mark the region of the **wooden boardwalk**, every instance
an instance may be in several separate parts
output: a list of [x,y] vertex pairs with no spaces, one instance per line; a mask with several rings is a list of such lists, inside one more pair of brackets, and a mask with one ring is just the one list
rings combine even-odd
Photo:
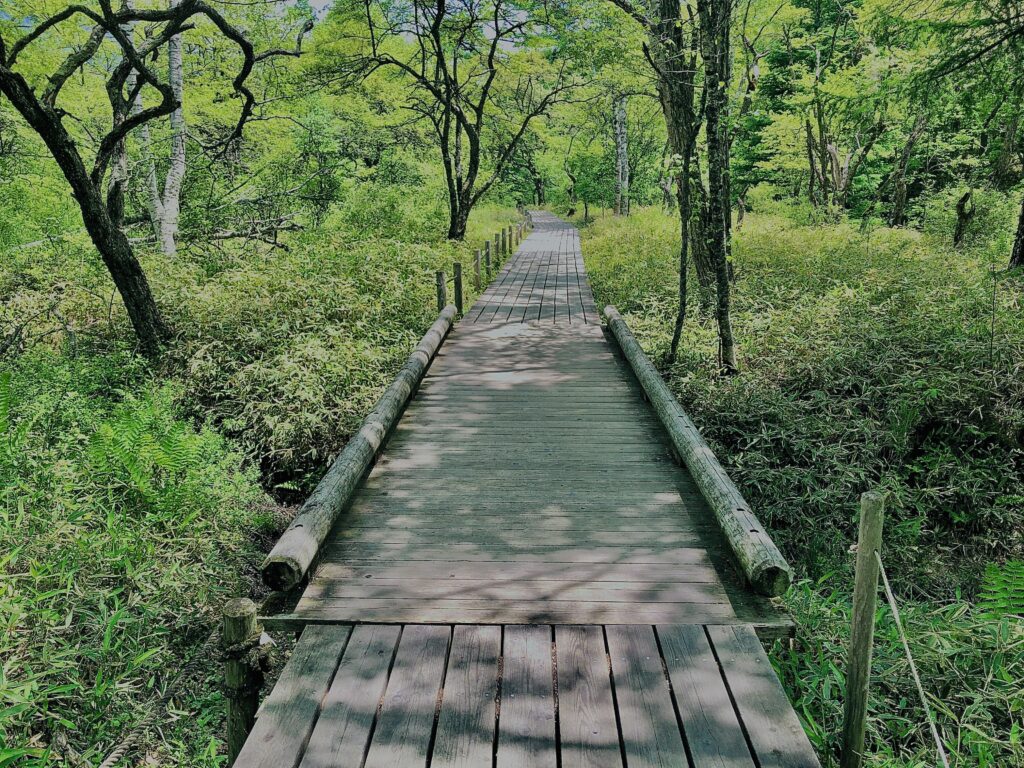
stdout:
[[753,630],[743,626],[702,626],[390,625],[308,627],[235,765],[265,768],[404,768],[414,766],[437,768],[658,768],[809,768],[819,764]]
[[536,229],[446,340],[374,466],[320,551],[320,563],[291,614],[274,617],[274,626],[306,628],[238,763],[243,768],[366,766],[817,766],[817,762],[756,637],[788,633],[791,621],[744,583],[714,516],[688,472],[674,461],[663,429],[600,321],[584,271],[576,231],[551,215],[538,213]]

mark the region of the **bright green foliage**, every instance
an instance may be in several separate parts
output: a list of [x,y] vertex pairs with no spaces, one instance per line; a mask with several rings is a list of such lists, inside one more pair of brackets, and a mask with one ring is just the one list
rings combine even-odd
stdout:
[[[952,765],[1000,768],[1024,764],[1021,718],[1024,710],[1024,625],[1012,617],[991,617],[960,601],[938,605],[908,598],[899,608],[915,661]],[[770,656],[813,742],[821,754],[838,758],[845,691],[845,670],[851,618],[849,579],[830,574],[815,582],[798,582],[785,601],[797,618],[800,638],[795,649],[778,642]],[[892,616],[880,596],[875,635],[866,765],[878,768],[931,768],[940,764]]]
[[0,748],[23,749],[45,761],[51,746],[61,753],[64,743],[94,762],[139,718],[180,665],[180,658],[216,621],[215,605],[237,589],[244,569],[255,564],[251,537],[271,524],[270,506],[251,470],[239,470],[240,456],[215,432],[180,420],[172,385],[158,385],[127,355],[116,352],[107,357],[65,358],[38,349],[7,369],[0,381],[0,543],[4,576],[0,586],[0,713]]
[[992,563],[987,567],[980,591],[979,600],[981,607],[995,615],[1015,615],[1020,618],[1024,613],[1024,561],[1014,560],[999,565]]
[[[1007,766],[1024,760],[1019,728],[1024,698],[1024,625],[1013,615],[1022,608],[1020,559],[1024,556],[1024,392],[1018,369],[1024,353],[1020,279],[990,272],[990,254],[1002,250],[1004,238],[977,236],[968,252],[953,252],[941,238],[882,228],[865,233],[850,225],[797,226],[789,219],[766,214],[748,217],[735,241],[735,326],[742,345],[743,375],[723,378],[716,373],[714,322],[702,313],[688,320],[678,363],[667,372],[672,387],[797,570],[810,579],[789,597],[798,625],[799,651],[776,650],[775,658],[808,729],[823,754],[836,754],[839,742],[852,574],[848,546],[855,540],[857,500],[862,491],[881,487],[889,496],[883,556],[899,598],[905,602],[908,632],[947,744],[963,765]],[[627,219],[600,218],[584,232],[583,253],[600,304],[615,303],[656,361],[667,351],[674,307],[676,221],[657,211],[645,210]],[[871,766],[935,766],[934,752],[892,622],[880,608],[871,717]]]

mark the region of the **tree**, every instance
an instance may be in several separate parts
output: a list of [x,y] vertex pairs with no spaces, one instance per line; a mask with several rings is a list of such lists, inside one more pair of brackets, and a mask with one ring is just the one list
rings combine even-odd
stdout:
[[571,95],[579,84],[571,76],[566,62],[550,63],[557,57],[536,49],[532,38],[554,34],[559,23],[554,7],[542,2],[502,0],[470,0],[400,3],[367,0],[342,4],[339,11],[358,49],[342,58],[341,70],[363,79],[382,69],[392,72],[410,85],[405,107],[431,126],[441,155],[449,206],[448,239],[463,240],[471,210],[500,177],[534,120]]
[[[79,206],[86,229],[118,289],[143,353],[153,358],[169,334],[139,260],[121,227],[125,177],[115,169],[127,137],[134,131],[180,110],[180,98],[173,84],[158,77],[150,60],[187,30],[204,21],[237,47],[241,58],[232,88],[243,103],[237,120],[224,145],[238,139],[257,102],[246,83],[257,61],[287,52],[273,50],[258,55],[247,38],[216,10],[200,0],[183,0],[165,10],[134,9],[126,5],[115,11],[108,0],[100,0],[98,10],[84,5],[70,5],[11,41],[0,27],[0,91],[44,143],[66,179]],[[65,120],[69,115],[60,102],[61,92],[68,80],[80,69],[112,47],[121,56],[105,83],[112,118],[110,129],[98,140],[90,168]],[[62,27],[84,38],[65,51],[63,60],[46,77],[40,94],[23,66],[31,48],[47,34]],[[130,31],[137,23],[147,24],[147,37],[137,42]],[[153,95],[155,102],[146,106],[144,96]]]

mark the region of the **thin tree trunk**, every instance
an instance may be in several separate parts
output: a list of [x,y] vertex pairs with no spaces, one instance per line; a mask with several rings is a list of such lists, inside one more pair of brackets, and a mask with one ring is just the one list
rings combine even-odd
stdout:
[[613,105],[613,121],[616,159],[615,204],[615,214],[628,217],[630,204],[629,195],[630,177],[626,113],[626,107],[627,101],[625,96],[620,96],[615,98]]
[[958,201],[956,205],[956,214],[957,218],[953,236],[953,245],[957,246],[961,245],[966,234],[967,227],[974,216],[976,211],[975,207],[972,201],[973,195],[973,190],[968,190]]
[[708,241],[709,251],[714,263],[716,283],[716,315],[718,323],[722,370],[728,374],[739,371],[731,322],[729,252],[731,206],[729,196],[728,84],[730,80],[730,29],[731,3],[726,0],[698,0],[698,10],[701,21],[704,58],[706,99],[705,120],[709,183],[708,208],[709,212]]
[[1022,200],[1021,208],[1009,265],[1009,269],[1014,269],[1024,267],[1024,200]]

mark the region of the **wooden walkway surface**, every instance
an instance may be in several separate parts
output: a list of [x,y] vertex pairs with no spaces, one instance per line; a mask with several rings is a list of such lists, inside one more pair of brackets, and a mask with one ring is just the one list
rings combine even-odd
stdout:
[[756,636],[785,634],[791,621],[745,585],[710,510],[687,471],[674,462],[663,429],[600,322],[582,264],[577,231],[550,215],[537,213],[536,229],[447,339],[375,465],[321,551],[320,564],[291,614],[275,617],[275,626],[306,628],[238,763],[242,768],[368,766],[818,766]]
[[307,627],[290,663],[268,701],[236,765],[248,768],[407,768],[413,766],[436,768],[664,768],[811,768],[819,764],[753,630],[745,626],[658,625],[573,626],[419,625],[356,625]]
[[[322,551],[321,564],[290,618],[302,623],[348,621],[380,622],[596,624],[635,623],[753,624],[766,633],[787,631],[789,619],[745,587],[714,518],[688,472],[675,464],[661,426],[614,346],[604,335],[583,270],[576,230],[547,214],[538,213],[537,228],[445,342],[376,465]],[[511,321],[508,316],[524,309],[544,319]]]

